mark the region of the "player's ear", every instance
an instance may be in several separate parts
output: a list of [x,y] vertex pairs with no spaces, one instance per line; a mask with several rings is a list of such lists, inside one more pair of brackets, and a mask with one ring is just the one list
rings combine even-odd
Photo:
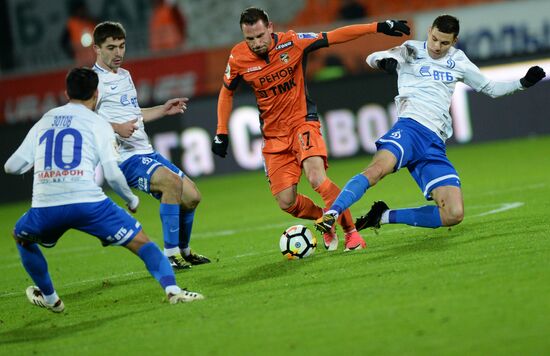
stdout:
[[100,50],[99,45],[98,47],[95,43],[93,46],[93,49],[97,56],[98,54],[99,56]]
[[269,21],[268,24],[267,28],[270,33],[274,32],[273,31],[273,22]]
[[69,99],[70,101],[70,98],[66,90],[65,89],[64,94],[68,101]]

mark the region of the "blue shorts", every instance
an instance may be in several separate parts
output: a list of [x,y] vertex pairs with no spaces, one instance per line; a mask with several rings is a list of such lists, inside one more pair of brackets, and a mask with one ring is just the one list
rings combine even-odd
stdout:
[[127,245],[142,229],[141,224],[126,211],[114,203],[110,198],[99,202],[70,204],[50,207],[32,208],[25,213],[17,222],[15,228],[15,235],[20,239],[38,243],[45,247],[53,247],[64,233],[71,228],[88,233],[100,239],[103,245]]
[[119,165],[126,179],[129,186],[150,194],[158,199],[162,198],[160,193],[151,193],[150,186],[151,177],[157,169],[163,166],[167,168],[181,177],[184,178],[184,173],[176,166],[157,152],[154,152],[150,154],[134,155],[127,159]]
[[407,118],[400,118],[389,131],[376,142],[377,150],[385,149],[391,152],[397,158],[397,162],[394,171],[396,171],[403,167],[407,167],[410,173],[422,191],[427,200],[431,200],[431,192],[436,188],[442,186],[455,186],[460,187],[460,179],[456,170],[446,155],[446,147],[444,141],[432,131],[414,120]]

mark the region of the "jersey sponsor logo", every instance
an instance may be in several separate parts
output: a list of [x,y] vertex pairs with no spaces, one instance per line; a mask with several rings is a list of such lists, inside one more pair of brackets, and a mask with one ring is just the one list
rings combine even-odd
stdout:
[[263,77],[262,76],[259,80],[259,85],[261,86],[266,83],[270,83],[275,82],[281,79],[292,76],[294,71],[292,67],[288,67],[283,69],[282,69],[277,72],[268,74]]
[[255,67],[251,67],[247,68],[247,73],[258,71],[262,69],[262,67],[260,66],[253,66]]
[[231,69],[230,64],[228,63],[225,70],[224,74],[227,79],[230,79],[230,75]]
[[133,105],[131,106],[138,107],[137,102],[137,97],[131,97],[129,100],[127,94],[123,94],[120,99],[120,103],[124,106]]
[[259,97],[262,98],[266,98],[270,96],[270,95],[275,96],[286,92],[296,87],[296,84],[294,78],[291,79],[281,84],[275,85],[264,90],[258,90],[257,92]]
[[434,81],[435,80],[445,82],[450,82],[454,81],[454,78],[451,72],[442,71],[434,70],[430,73],[430,66],[422,66],[419,71],[419,74],[423,77],[432,77]]
[[287,52],[280,54],[280,58],[283,63],[288,63],[290,59],[289,54]]
[[420,75],[424,77],[428,77],[431,76],[430,70],[430,66],[422,66],[419,71]]
[[286,41],[288,42],[283,42],[285,43],[280,44],[274,49],[279,50],[280,50],[293,46],[293,41]]
[[310,32],[306,33],[298,33],[297,35],[299,39],[311,39],[318,38],[318,34],[313,32]]

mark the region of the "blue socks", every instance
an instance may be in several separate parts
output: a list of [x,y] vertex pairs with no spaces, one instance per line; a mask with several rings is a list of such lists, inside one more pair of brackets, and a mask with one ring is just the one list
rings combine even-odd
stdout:
[[389,211],[389,223],[397,223],[406,224],[411,226],[415,226],[431,228],[437,228],[442,226],[442,223],[438,206],[430,205],[416,208],[392,210]]
[[161,285],[165,290],[166,287],[176,285],[176,282],[174,273],[167,258],[153,242],[148,242],[138,250],[138,255],[144,262],[149,272]]
[[370,186],[368,179],[362,174],[357,174],[348,181],[330,208],[330,210],[335,210],[340,214],[347,209],[354,203],[358,201],[365,193]]
[[176,204],[170,204],[160,203],[160,216],[163,230],[164,248],[169,249],[177,247],[179,243],[180,225],[180,205]]
[[184,211],[180,211],[179,219],[180,229],[179,242],[179,246],[181,250],[188,248],[190,243],[192,227],[194,219],[195,211],[194,209],[192,210]]
[[46,260],[41,251],[36,243],[24,246],[16,243],[17,248],[19,252],[22,263],[25,269],[36,285],[42,292],[45,295],[50,295],[55,292],[48,270],[48,266]]

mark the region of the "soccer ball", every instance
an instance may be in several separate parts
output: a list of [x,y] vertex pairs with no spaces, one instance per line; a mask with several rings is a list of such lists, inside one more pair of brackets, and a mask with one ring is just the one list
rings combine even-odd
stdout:
[[280,249],[283,255],[289,259],[299,259],[307,257],[313,254],[316,248],[317,244],[316,238],[306,226],[300,225],[295,225],[286,229],[280,239]]

